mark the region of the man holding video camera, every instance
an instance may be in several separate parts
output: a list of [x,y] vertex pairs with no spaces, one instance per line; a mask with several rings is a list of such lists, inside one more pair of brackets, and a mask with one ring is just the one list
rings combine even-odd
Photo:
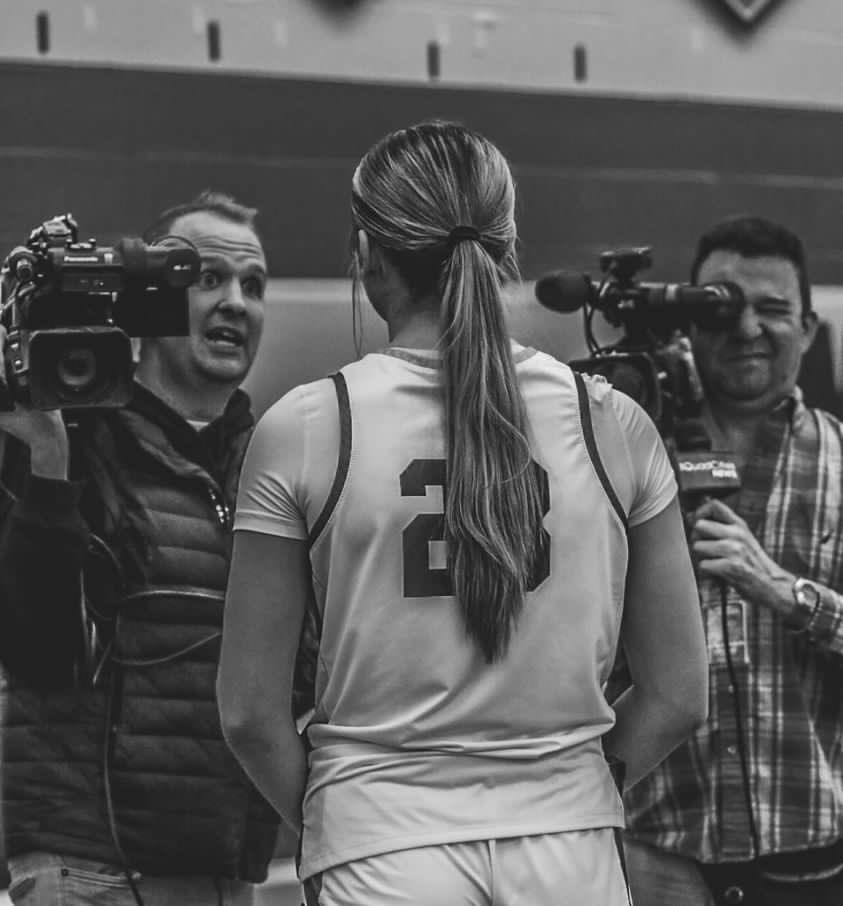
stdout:
[[691,547],[697,570],[710,662],[710,714],[705,724],[627,795],[629,865],[635,906],[709,906],[713,903],[774,906],[843,904],[843,501],[843,426],[826,412],[806,408],[796,383],[801,361],[813,341],[816,325],[802,243],[786,228],[758,217],[739,217],[720,223],[700,238],[691,278],[696,284],[731,283],[740,287],[746,302],[734,326],[693,332],[693,350],[706,395],[704,422],[716,450],[731,450],[741,474],[742,490],[726,499],[706,501],[689,515]]
[[277,815],[255,790],[222,740],[214,688],[231,536],[231,511],[242,458],[253,424],[249,398],[238,388],[254,360],[263,327],[266,262],[252,210],[219,193],[205,192],[192,201],[164,212],[143,238],[149,244],[193,246],[200,260],[198,281],[187,290],[189,334],[143,338],[129,404],[46,412],[18,402],[13,411],[0,413],[0,428],[7,435],[0,509],[0,656],[8,678],[3,757],[3,815],[13,903],[34,906],[63,903],[207,906],[251,903],[254,882],[264,881],[279,827]]

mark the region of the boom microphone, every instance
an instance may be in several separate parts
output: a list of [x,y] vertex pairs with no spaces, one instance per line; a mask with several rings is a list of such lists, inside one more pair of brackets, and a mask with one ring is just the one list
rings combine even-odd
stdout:
[[564,313],[572,313],[583,307],[596,296],[594,285],[589,277],[585,274],[559,270],[545,275],[538,279],[535,285],[535,296],[541,304],[551,310]]
[[629,286],[624,286],[608,281],[604,283],[593,281],[585,274],[561,270],[546,274],[537,280],[535,287],[536,298],[545,307],[558,312],[568,313],[576,311],[587,304],[602,311],[625,302],[640,306],[663,305],[675,305],[693,308],[723,301],[728,304],[743,303],[744,297],[740,287],[732,283],[718,283],[699,286],[680,283],[639,283]]

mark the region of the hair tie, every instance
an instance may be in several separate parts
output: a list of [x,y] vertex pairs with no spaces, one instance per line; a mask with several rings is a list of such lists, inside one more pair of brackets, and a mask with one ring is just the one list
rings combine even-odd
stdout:
[[468,225],[457,225],[449,233],[446,241],[449,251],[453,251],[457,244],[463,241],[480,241],[480,233],[474,226]]

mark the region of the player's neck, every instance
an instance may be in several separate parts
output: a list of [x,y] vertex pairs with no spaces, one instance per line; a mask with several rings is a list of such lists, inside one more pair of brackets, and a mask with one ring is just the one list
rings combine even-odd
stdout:
[[440,344],[441,332],[438,313],[421,311],[412,317],[397,323],[390,323],[388,327],[389,345],[395,347],[418,349],[434,349]]

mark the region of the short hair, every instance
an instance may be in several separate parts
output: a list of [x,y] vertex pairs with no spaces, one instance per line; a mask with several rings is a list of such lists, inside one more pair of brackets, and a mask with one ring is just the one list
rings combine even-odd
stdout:
[[731,251],[748,258],[772,257],[787,260],[794,266],[798,279],[803,318],[812,311],[811,289],[803,243],[797,235],[779,223],[758,216],[742,215],[728,218],[717,223],[700,237],[691,269],[691,281],[696,285],[703,262],[715,251]]
[[191,200],[165,209],[144,232],[142,238],[148,244],[152,244],[169,235],[175,222],[182,217],[195,213],[207,212],[234,223],[246,225],[253,230],[260,241],[260,235],[256,227],[256,220],[259,213],[257,209],[242,204],[228,194],[206,188]]

